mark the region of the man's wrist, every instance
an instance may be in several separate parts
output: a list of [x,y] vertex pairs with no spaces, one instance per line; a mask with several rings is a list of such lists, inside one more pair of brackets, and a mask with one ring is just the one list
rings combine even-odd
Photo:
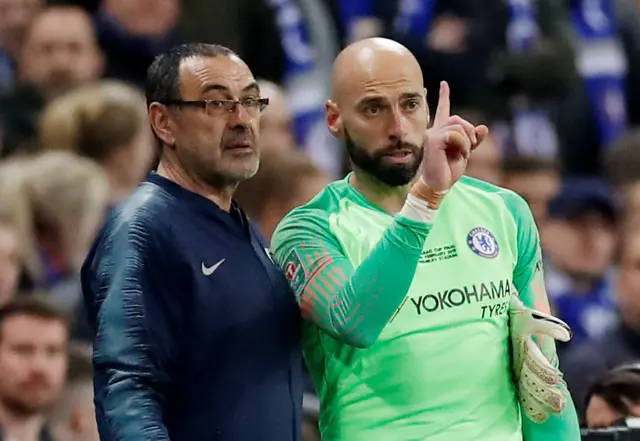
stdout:
[[417,197],[410,193],[407,196],[405,203],[400,213],[404,217],[413,221],[428,224],[432,223],[436,215],[438,210],[430,208],[426,201]]
[[427,185],[421,177],[412,185],[410,191],[410,195],[425,202],[428,208],[432,210],[436,210],[439,208],[444,197],[448,191],[438,192],[435,191]]

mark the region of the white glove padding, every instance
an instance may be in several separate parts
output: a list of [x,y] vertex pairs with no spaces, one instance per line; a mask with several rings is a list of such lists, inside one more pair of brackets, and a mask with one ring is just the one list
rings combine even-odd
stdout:
[[537,423],[542,423],[547,420],[549,413],[560,414],[566,406],[568,393],[566,384],[563,379],[560,371],[549,362],[533,339],[532,335],[545,335],[564,342],[570,341],[571,331],[568,325],[559,319],[524,306],[516,295],[512,295],[510,303],[510,332],[513,354],[512,367],[519,401],[526,415],[533,421]]

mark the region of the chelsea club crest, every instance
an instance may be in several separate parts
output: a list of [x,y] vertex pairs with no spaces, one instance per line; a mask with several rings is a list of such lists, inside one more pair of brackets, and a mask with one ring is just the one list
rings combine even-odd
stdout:
[[471,250],[479,256],[487,258],[495,258],[499,252],[499,245],[494,235],[488,230],[482,227],[476,227],[467,235],[467,242]]

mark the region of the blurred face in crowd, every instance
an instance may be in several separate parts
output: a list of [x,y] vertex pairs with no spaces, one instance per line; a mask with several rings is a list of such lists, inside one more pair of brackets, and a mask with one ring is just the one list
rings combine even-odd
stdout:
[[286,101],[286,98],[282,89],[273,83],[264,81],[260,81],[260,86],[262,95],[270,100],[269,105],[265,111],[261,118],[259,143],[263,152],[270,151],[290,151],[296,149],[296,142],[294,138],[292,117]]
[[52,7],[47,9],[36,18],[28,35],[19,63],[20,79],[24,83],[38,88],[45,98],[50,99],[75,87],[80,84],[98,79],[101,75],[103,66],[103,61],[96,42],[93,27],[89,16],[79,8],[71,7]]
[[547,224],[546,246],[547,250],[558,269],[570,275],[579,277],[596,278],[602,277],[612,262],[616,244],[615,227],[613,220],[603,213],[596,209],[591,209],[571,219],[550,219]]
[[328,185],[331,181],[323,173],[319,173],[307,175],[303,180],[297,181],[295,186],[287,197],[272,201],[262,213],[258,222],[261,232],[269,241],[273,233],[280,222],[290,211],[307,203]]
[[156,152],[156,142],[151,131],[147,125],[142,125],[132,144],[129,148],[130,157],[129,166],[127,170],[127,175],[130,182],[136,185],[144,179],[151,169]]
[[111,182],[112,198],[112,202],[119,202],[130,195],[134,188],[143,180],[144,180],[152,168],[156,153],[157,145],[146,119],[146,114],[144,119],[141,118],[138,131],[128,143],[116,146],[111,154],[103,160],[102,164],[106,171]]
[[156,153],[157,146],[149,127],[141,124],[139,131],[129,143],[116,146],[110,155],[104,158],[100,163],[104,168],[109,178],[111,191],[110,198],[110,203],[119,203],[131,194],[141,181],[145,179],[148,174],[152,169]]
[[24,43],[28,29],[32,21],[37,14],[43,7],[43,0],[0,0],[0,47],[12,57],[17,58]]
[[113,18],[130,34],[142,37],[162,37],[174,28],[179,12],[179,0],[103,0],[102,5],[103,10]]
[[110,182],[112,202],[118,202],[125,197],[144,179],[151,168],[157,150],[157,146],[149,126],[144,95],[137,89],[124,83],[110,80],[97,82],[77,88],[48,103],[40,118],[38,136],[39,145],[44,151],[71,151],[97,162],[107,173]]
[[640,183],[635,184],[630,186],[625,193],[624,197],[625,203],[626,222],[632,226],[636,227],[640,227]]
[[214,188],[221,188],[234,185],[253,176],[258,171],[259,155],[257,143],[261,113],[259,104],[260,92],[259,87],[247,65],[238,56],[219,56],[215,57],[194,57],[183,61],[180,71],[181,100],[198,101],[211,100],[205,109],[197,106],[168,106],[166,119],[165,110],[159,105],[152,105],[150,109],[152,122],[157,133],[168,147],[174,151],[181,165],[189,175]]
[[495,138],[490,135],[482,144],[481,148],[474,150],[469,159],[465,174],[471,177],[492,183],[496,185],[500,185],[502,181],[501,163],[502,155]]
[[333,99],[326,104],[327,124],[332,134],[346,141],[349,156],[355,168],[373,176],[388,186],[402,186],[408,184],[416,174],[422,159],[424,135],[429,119],[426,97],[421,69],[412,54],[398,43],[383,39],[372,39],[358,42],[345,49],[337,59],[334,65],[333,88]]
[[620,263],[619,267],[616,293],[620,304],[620,310],[624,320],[631,326],[640,329],[640,231],[637,227],[633,230],[625,234],[622,238],[621,242]]
[[[547,206],[552,197],[556,195],[559,189],[560,183],[558,175],[555,171],[537,171],[529,173],[519,173],[507,174],[503,176],[503,183],[504,187],[513,190],[525,199],[530,207],[537,225],[541,228],[547,220]],[[477,149],[478,152],[483,149]]]
[[28,416],[48,411],[59,396],[65,380],[67,365],[68,330],[65,324],[58,320],[27,315],[17,314],[6,318],[0,329],[0,399],[5,407],[15,414]]
[[623,398],[630,412],[625,416],[611,406],[601,397],[597,395],[593,395],[590,399],[587,407],[585,415],[587,427],[592,428],[602,428],[611,427],[625,417],[640,417],[640,403],[634,403],[627,399]]
[[20,269],[18,257],[18,242],[17,237],[11,229],[0,225],[0,306],[5,304],[14,297],[16,292],[20,273]]

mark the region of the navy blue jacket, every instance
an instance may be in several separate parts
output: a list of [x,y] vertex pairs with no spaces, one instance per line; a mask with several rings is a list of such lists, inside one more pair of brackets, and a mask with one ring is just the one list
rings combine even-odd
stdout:
[[99,235],[82,269],[82,286],[88,322],[96,334],[94,343],[95,397],[98,424],[102,441],[294,441],[299,439],[302,388],[301,381],[302,360],[299,345],[299,312],[286,280],[270,257],[261,238],[240,210],[223,211],[216,204],[153,173],[131,197],[115,210]]

